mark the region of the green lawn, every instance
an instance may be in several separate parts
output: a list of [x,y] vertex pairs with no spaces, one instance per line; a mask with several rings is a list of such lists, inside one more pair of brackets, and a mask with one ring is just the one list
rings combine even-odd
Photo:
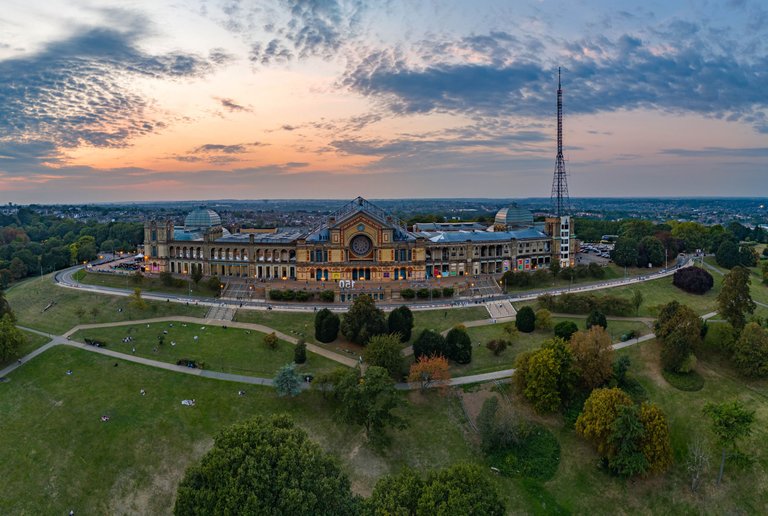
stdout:
[[[630,299],[635,291],[641,292],[643,296],[643,302],[639,310],[638,316],[649,317],[655,317],[657,313],[657,307],[674,299],[688,306],[701,315],[716,310],[716,299],[722,280],[721,276],[713,273],[714,286],[710,291],[702,295],[689,294],[673,285],[671,276],[626,286],[620,286],[588,292],[596,296],[613,295]],[[536,301],[528,301],[513,304],[518,311],[522,306],[538,307]]]
[[145,276],[141,282],[137,283],[132,275],[88,272],[81,269],[76,275],[76,279],[85,284],[127,289],[132,290],[136,288],[140,288],[144,291],[151,292],[160,292],[186,296],[201,297],[213,297],[218,293],[208,288],[203,281],[196,285],[191,281],[185,281],[183,286],[180,287],[163,285],[160,280],[156,277]]
[[[281,340],[276,350],[270,350],[263,343],[263,333],[232,328],[225,329],[219,326],[203,326],[195,324],[171,323],[159,323],[81,330],[73,335],[73,340],[84,341],[85,337],[105,342],[109,349],[130,354],[135,347],[135,355],[175,364],[179,359],[188,359],[203,362],[205,369],[230,373],[272,378],[280,367],[293,362],[294,345]],[[298,371],[315,373],[331,371],[341,364],[308,352],[306,363],[299,366]],[[158,335],[164,335],[164,344],[158,345]],[[128,343],[121,341],[129,335],[135,340]]]
[[[451,370],[454,377],[463,376],[513,368],[516,357],[521,353],[539,348],[543,342],[554,337],[553,330],[537,330],[531,333],[518,332],[512,346],[497,356],[485,347],[486,343],[494,339],[507,339],[504,329],[507,323],[466,328],[473,343],[473,352],[472,361],[465,365],[452,364]],[[637,331],[640,335],[647,334],[650,330],[647,325],[641,322],[608,320],[608,331],[611,335],[613,342],[618,342],[621,335],[633,330]],[[570,319],[554,317],[553,326],[561,321],[572,320],[581,330],[585,329],[585,319]]]
[[[18,357],[22,357],[47,343],[51,340],[44,336],[34,333],[22,330],[22,332],[26,338],[24,345],[22,345],[18,351]],[[0,361],[0,370],[17,359],[16,358],[12,358],[4,362]]]
[[[78,324],[110,322],[176,315],[199,317],[205,316],[206,307],[152,301],[147,301],[147,309],[137,310],[131,307],[126,297],[97,294],[58,286],[53,281],[51,274],[41,278],[31,279],[15,285],[6,292],[6,296],[17,318],[18,324],[43,331],[61,334]],[[78,308],[84,312],[82,316],[77,316]],[[53,300],[54,304],[47,310],[43,311]]]
[[[340,424],[332,416],[334,408],[315,393],[307,392],[293,399],[279,398],[269,389],[179,374],[122,361],[114,368],[115,359],[61,345],[34,359],[10,375],[11,381],[0,385],[0,433],[6,446],[0,447],[0,477],[4,478],[0,498],[0,514],[65,514],[72,508],[76,514],[170,514],[176,488],[185,468],[211,447],[212,437],[220,428],[256,414],[290,413],[324,448],[338,455],[358,492],[369,493],[377,477],[409,465],[422,469],[442,467],[457,461],[476,461],[472,448],[465,442],[461,414],[455,399],[436,395],[402,394],[411,400],[401,413],[410,423],[409,430],[392,432],[393,444],[383,452],[373,451],[364,441],[362,428]],[[196,399],[196,407],[181,406],[181,399]],[[110,415],[111,421],[102,423],[100,415]],[[248,391],[243,397],[236,395],[239,388]],[[146,397],[139,394],[140,389],[146,389]]]
[[[246,310],[237,310],[235,321],[262,324],[290,335],[303,336],[307,342],[317,343],[314,338],[314,312],[293,312],[273,310],[266,311]],[[411,342],[419,335],[422,330],[427,328],[442,331],[450,328],[462,322],[474,320],[488,319],[488,311],[483,307],[473,307],[438,310],[423,310],[413,311],[414,319],[414,325]],[[320,345],[336,350],[340,346],[350,346],[341,334],[338,339],[332,343]]]
[[609,280],[627,277],[633,277],[647,275],[661,270],[661,267],[651,268],[628,267],[625,274],[625,269],[612,263],[602,267],[606,275],[602,278],[595,278],[591,277],[579,278],[574,278],[572,281],[559,278],[552,280],[551,275],[549,280],[544,284],[534,285],[523,287],[515,287],[507,286],[507,292],[512,293],[519,293],[531,290],[537,290],[551,288],[566,288],[570,286],[584,286]]

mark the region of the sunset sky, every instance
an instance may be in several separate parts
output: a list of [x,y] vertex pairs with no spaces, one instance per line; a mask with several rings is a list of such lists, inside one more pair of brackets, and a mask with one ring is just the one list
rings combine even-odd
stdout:
[[555,108],[558,65],[563,71],[566,158],[571,196],[768,196],[768,4],[763,0],[675,1],[351,0],[248,1],[232,0],[93,0],[5,0],[0,15],[0,203],[55,203],[180,199],[476,197],[548,197],[555,160]]

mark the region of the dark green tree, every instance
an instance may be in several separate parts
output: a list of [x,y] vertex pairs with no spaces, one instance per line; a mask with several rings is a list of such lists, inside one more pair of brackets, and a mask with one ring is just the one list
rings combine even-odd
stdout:
[[340,319],[338,315],[326,308],[323,308],[316,313],[315,318],[315,337],[319,342],[328,343],[336,340],[339,331]]
[[226,428],[215,437],[213,448],[196,464],[188,468],[179,486],[174,511],[175,515],[221,514],[346,515],[359,514],[358,501],[351,492],[349,480],[335,458],[323,452],[320,446],[309,439],[304,431],[296,427],[289,417],[282,415],[267,419],[259,417]]
[[371,337],[363,353],[365,363],[369,366],[377,366],[382,367],[387,370],[390,375],[395,378],[399,378],[402,373],[402,344],[397,334],[384,334]]
[[0,288],[0,318],[4,317],[7,313],[9,315],[12,321],[15,321],[15,316],[12,311],[10,304],[6,298],[4,291]]
[[752,299],[750,292],[750,271],[744,267],[736,266],[728,273],[724,277],[720,291],[717,297],[718,309],[720,315],[724,318],[738,331],[742,329],[746,321],[746,315],[754,312],[756,305]]
[[367,295],[361,295],[354,300],[352,305],[347,312],[343,314],[340,327],[342,332],[347,339],[356,344],[365,345],[372,336],[387,333],[387,324],[383,311],[377,308],[372,298]]
[[341,378],[335,388],[336,397],[340,403],[339,413],[343,421],[349,424],[355,424],[362,425],[365,429],[367,437],[377,444],[385,444],[389,441],[385,432],[388,427],[404,429],[407,422],[393,411],[402,405],[403,401],[396,391],[394,383],[386,369],[376,366],[367,367],[364,377],[357,369],[351,370]]
[[719,486],[722,479],[727,452],[729,449],[737,453],[736,441],[751,434],[756,412],[749,410],[738,400],[716,404],[707,403],[702,411],[712,419],[712,430],[718,443],[722,448],[722,457],[717,482]]
[[631,238],[623,237],[617,240],[615,244],[614,249],[611,253],[611,258],[618,266],[628,266],[632,267],[636,265],[638,261],[638,244],[637,240]]
[[571,336],[578,331],[578,326],[572,321],[563,321],[556,324],[554,328],[554,332],[555,336],[562,339],[566,341],[570,340]]
[[389,333],[399,333],[401,342],[406,342],[410,340],[414,321],[413,313],[407,306],[403,305],[391,311],[387,319],[388,329]]
[[661,266],[664,262],[665,256],[665,251],[662,242],[653,236],[646,236],[641,239],[638,244],[637,253],[638,254],[637,263],[638,267],[647,267],[649,263],[655,267]]
[[208,278],[206,282],[206,287],[213,292],[216,297],[220,294],[222,288],[222,284],[219,277],[214,275]]
[[470,362],[472,357],[472,345],[471,340],[466,330],[463,326],[457,326],[448,331],[445,340],[446,353],[448,358],[460,364],[466,364]]
[[739,264],[739,253],[738,244],[731,239],[727,239],[722,242],[718,248],[716,254],[716,262],[722,267],[730,269]]
[[739,248],[739,255],[738,264],[744,267],[753,267],[757,265],[758,257],[756,251],[752,247],[744,245]]
[[643,426],[639,419],[639,408],[635,405],[619,405],[617,415],[611,426],[611,431],[608,437],[608,441],[612,451],[608,459],[608,465],[616,474],[626,477],[636,476],[644,473],[648,467],[648,463],[642,450],[641,444],[645,431]]
[[190,276],[193,282],[197,285],[203,277],[202,264],[195,266],[195,264],[193,264],[191,270],[191,274]]
[[413,345],[414,356],[417,360],[421,356],[431,357],[433,355],[438,355],[447,358],[445,339],[441,334],[433,330],[425,329],[419,335]]
[[534,310],[529,306],[523,306],[518,312],[516,316],[515,324],[518,330],[525,333],[530,333],[534,331],[535,327],[535,321],[536,319]]
[[305,363],[307,358],[306,351],[307,348],[306,343],[303,338],[299,338],[295,346],[294,351],[294,363],[301,364]]
[[20,350],[26,342],[26,337],[23,332],[16,327],[11,313],[5,313],[0,320],[0,365],[9,360],[17,357]]
[[593,326],[600,326],[606,329],[608,323],[605,315],[600,311],[594,308],[588,315],[586,322],[586,328],[589,329]]
[[768,331],[755,322],[751,322],[746,325],[741,332],[738,339],[733,345],[733,359],[740,372],[746,376],[755,377],[764,377],[768,376]]

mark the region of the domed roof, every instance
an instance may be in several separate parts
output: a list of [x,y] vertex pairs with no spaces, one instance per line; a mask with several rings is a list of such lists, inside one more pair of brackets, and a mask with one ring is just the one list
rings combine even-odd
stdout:
[[221,219],[218,213],[210,209],[204,208],[201,207],[189,213],[185,219],[184,224],[185,230],[189,231],[192,230],[199,230],[221,225]]
[[504,226],[508,229],[527,227],[533,226],[533,216],[532,212],[526,209],[518,207],[516,204],[511,204],[509,207],[503,208],[497,212],[495,219],[495,225],[500,226]]

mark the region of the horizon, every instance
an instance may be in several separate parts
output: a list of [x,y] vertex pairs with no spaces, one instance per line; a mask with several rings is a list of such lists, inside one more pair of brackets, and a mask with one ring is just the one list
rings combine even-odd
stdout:
[[642,198],[750,197],[768,169],[768,8],[759,0],[694,1],[685,5],[589,0],[577,5],[566,2],[485,0],[472,7],[459,0],[436,4],[334,0],[323,2],[167,2],[105,0],[97,6],[54,0],[44,3],[12,0],[0,18],[0,96],[5,112],[0,124],[0,204],[65,204],[181,201],[201,196],[286,199],[367,197],[372,199],[429,198],[533,198],[550,193],[556,157],[556,100],[558,67],[562,67],[565,154],[569,190],[574,198],[624,198],[629,191]]

